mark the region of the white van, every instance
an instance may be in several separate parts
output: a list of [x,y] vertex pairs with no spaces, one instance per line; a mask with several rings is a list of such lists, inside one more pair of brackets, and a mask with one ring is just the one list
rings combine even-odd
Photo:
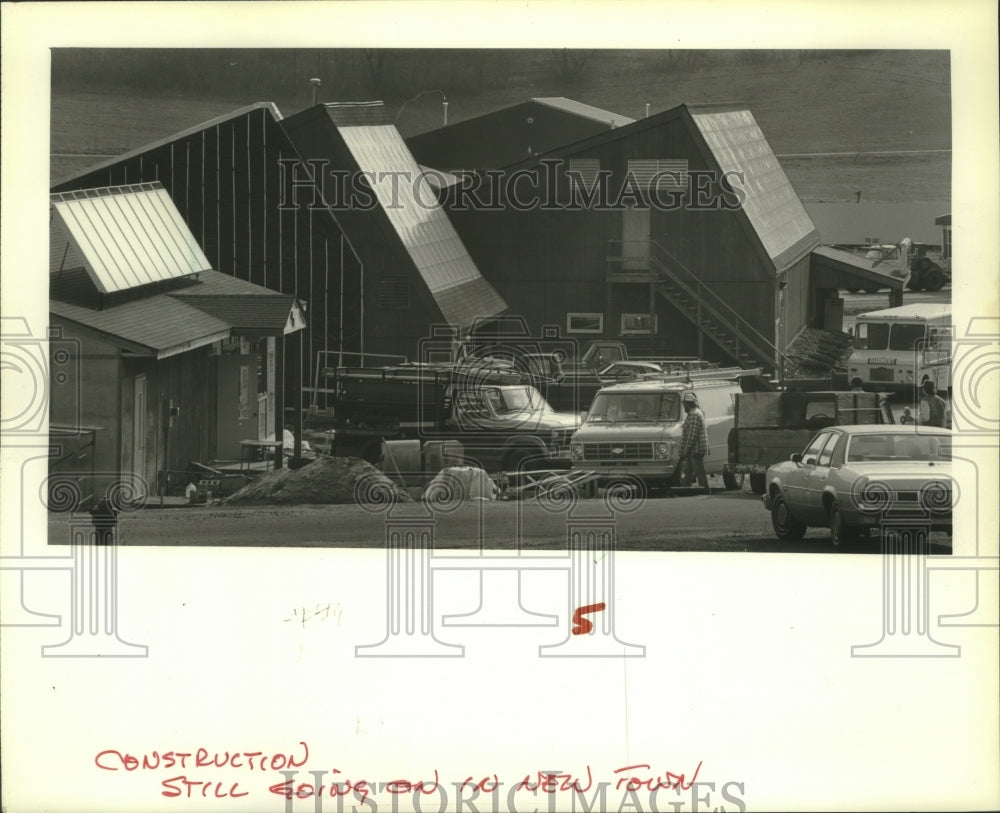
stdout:
[[604,387],[598,391],[581,426],[572,437],[570,444],[571,463],[574,469],[596,472],[607,479],[626,474],[640,477],[652,489],[665,487],[676,468],[685,414],[680,403],[685,393],[694,392],[704,413],[710,452],[705,458],[705,469],[710,476],[721,475],[727,489],[742,488],[744,475],[730,470],[728,459],[728,435],[734,424],[735,398],[741,387],[734,381],[710,380],[687,382],[646,380]]
[[914,304],[871,312],[857,317],[854,339],[854,349],[848,363],[848,378],[852,386],[881,390],[894,389],[910,392],[927,380],[932,380],[940,393],[951,388],[951,345],[952,329],[950,304]]

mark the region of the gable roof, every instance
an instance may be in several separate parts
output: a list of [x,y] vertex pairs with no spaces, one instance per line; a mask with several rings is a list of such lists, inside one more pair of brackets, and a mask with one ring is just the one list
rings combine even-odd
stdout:
[[691,108],[684,104],[617,128],[608,130],[506,167],[507,171],[538,166],[542,159],[577,155],[619,140],[625,139],[672,121],[679,121],[686,127],[710,165],[720,173],[744,172],[744,201],[739,210],[746,231],[755,243],[758,255],[777,275],[805,256],[820,243],[818,233],[749,110],[706,106]]
[[743,109],[725,110],[694,108],[689,113],[722,172],[744,172],[744,199],[742,208],[778,272],[819,244],[819,234],[750,111]]
[[300,137],[299,128],[309,128],[312,137],[330,137],[313,129],[325,122],[342,142],[353,164],[350,170],[363,173],[376,198],[378,206],[448,323],[468,327],[477,318],[496,315],[506,309],[506,303],[480,273],[438,200],[436,191],[429,183],[394,125],[384,123],[384,112],[380,103],[344,104],[325,105],[305,111],[284,121],[293,143]]
[[565,97],[534,97],[531,101],[587,119],[597,122],[612,128],[634,123],[634,119]]
[[52,225],[50,232],[50,273],[66,267],[84,267],[99,293],[112,293],[210,270],[210,264],[162,185],[157,182],[51,194],[50,199]]

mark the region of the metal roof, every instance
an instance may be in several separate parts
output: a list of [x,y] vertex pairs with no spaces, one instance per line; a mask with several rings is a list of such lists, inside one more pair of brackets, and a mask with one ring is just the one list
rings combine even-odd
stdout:
[[[53,228],[50,235],[50,266],[61,257],[70,257],[85,268],[98,291],[111,293],[210,270],[210,264],[164,188],[158,182],[50,194]],[[59,243],[66,240],[62,252]]]
[[634,119],[577,101],[564,97],[534,97],[531,101],[605,124],[612,128],[633,123]]
[[851,252],[827,246],[819,246],[812,250],[810,257],[810,272],[811,284],[815,287],[832,287],[843,288],[877,286],[901,291],[906,279],[874,270],[872,261]]
[[337,127],[359,168],[366,173],[378,201],[446,320],[453,325],[467,326],[477,317],[493,316],[506,309],[506,303],[482,276],[437,199],[436,191],[427,181],[394,125],[359,125]]
[[691,109],[691,117],[723,172],[742,173],[745,198],[742,208],[778,271],[820,242],[815,227],[756,122],[749,110],[705,110]]

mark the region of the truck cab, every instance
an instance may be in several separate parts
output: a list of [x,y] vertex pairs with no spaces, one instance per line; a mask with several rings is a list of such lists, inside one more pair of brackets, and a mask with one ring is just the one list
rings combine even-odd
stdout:
[[739,488],[743,482],[729,469],[727,453],[728,434],[733,425],[734,397],[741,389],[735,381],[711,380],[685,382],[648,380],[604,387],[596,395],[580,429],[573,435],[570,450],[573,469],[595,471],[603,480],[626,474],[639,477],[653,489],[669,485],[677,468],[679,450],[685,416],[680,402],[686,393],[694,392],[704,414],[709,446],[704,466],[709,475],[722,475],[727,488]]
[[854,348],[848,362],[848,375],[851,386],[860,386],[865,389],[894,390],[910,394],[926,380],[933,380],[938,391],[950,389],[951,341],[951,309],[949,304],[925,304],[921,303],[876,311],[858,316],[855,327]]

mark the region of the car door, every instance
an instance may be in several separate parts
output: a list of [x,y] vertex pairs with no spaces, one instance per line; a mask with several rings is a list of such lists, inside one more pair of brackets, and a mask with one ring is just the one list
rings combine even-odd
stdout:
[[823,431],[816,434],[801,454],[801,461],[790,471],[784,479],[783,489],[787,503],[797,518],[804,519],[809,510],[809,502],[807,497],[809,478],[816,466],[819,455],[832,434],[828,431]]
[[843,434],[835,431],[820,450],[816,459],[816,464],[812,466],[807,476],[803,496],[803,511],[802,518],[809,522],[821,523],[827,520],[827,513],[823,506],[823,497],[831,472],[831,463],[838,445],[845,442]]

